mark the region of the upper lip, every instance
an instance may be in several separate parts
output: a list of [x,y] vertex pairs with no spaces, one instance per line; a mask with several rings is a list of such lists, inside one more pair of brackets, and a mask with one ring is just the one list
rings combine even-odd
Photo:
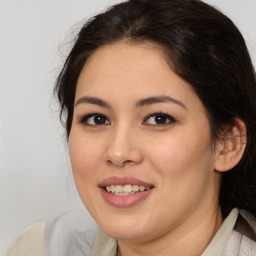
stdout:
[[132,185],[136,185],[148,187],[152,187],[155,186],[151,183],[146,182],[133,177],[127,177],[129,176],[123,177],[112,176],[105,179],[99,184],[100,187],[104,187],[112,185],[125,185],[129,184]]

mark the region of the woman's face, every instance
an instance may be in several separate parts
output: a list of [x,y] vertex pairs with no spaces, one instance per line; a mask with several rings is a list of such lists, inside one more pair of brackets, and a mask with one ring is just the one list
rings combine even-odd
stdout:
[[189,85],[172,71],[166,63],[161,51],[146,44],[133,44],[118,43],[102,47],[92,54],[84,66],[79,77],[76,90],[73,121],[69,141],[69,148],[75,181],[81,198],[90,213],[103,230],[109,235],[117,239],[143,241],[159,237],[178,228],[185,230],[201,221],[211,208],[216,207],[217,203],[219,176],[214,169],[216,157],[212,144],[209,123],[202,103]]

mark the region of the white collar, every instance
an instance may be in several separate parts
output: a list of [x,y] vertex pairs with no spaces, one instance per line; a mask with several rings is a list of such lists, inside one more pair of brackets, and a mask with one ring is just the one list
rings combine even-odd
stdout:
[[[238,208],[234,208],[225,220],[204,252],[201,256],[221,256],[230,235],[233,229],[237,219],[239,212]],[[96,237],[92,256],[116,256],[117,252],[117,242],[115,239],[111,238],[104,233],[101,229],[99,229],[96,235]]]

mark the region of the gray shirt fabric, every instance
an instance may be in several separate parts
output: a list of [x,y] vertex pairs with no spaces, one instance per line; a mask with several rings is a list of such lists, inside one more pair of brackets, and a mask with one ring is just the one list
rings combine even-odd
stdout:
[[[46,229],[45,236],[44,255],[50,256],[61,255],[66,256],[70,255],[77,256],[116,256],[117,246],[117,242],[113,239],[109,237],[100,229],[97,226],[92,220],[88,222],[83,213],[78,213],[70,213],[65,215],[52,222],[47,224]],[[231,256],[230,251],[237,251],[237,233],[239,232],[233,230],[237,220],[241,218],[239,214],[239,210],[235,207],[230,213],[223,223],[211,242],[202,255],[203,256],[216,256],[227,255]],[[233,255],[239,255],[238,253]],[[236,232],[235,235],[232,233]]]
[[[35,224],[20,236],[7,252],[7,256],[26,256],[30,255],[37,256],[111,256],[116,256],[117,252],[117,242],[105,234],[85,211],[75,211],[65,214],[50,222],[46,223]],[[201,256],[251,256],[256,255],[256,221],[253,215],[246,211],[234,208],[229,215],[224,221],[209,245]],[[31,246],[32,243],[37,246]]]

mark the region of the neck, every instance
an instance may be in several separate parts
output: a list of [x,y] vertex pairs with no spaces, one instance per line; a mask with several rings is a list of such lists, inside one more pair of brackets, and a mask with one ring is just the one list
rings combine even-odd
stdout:
[[164,256],[196,256],[201,255],[211,241],[214,236],[221,225],[223,221],[221,211],[219,206],[209,209],[203,214],[196,214],[189,219],[182,225],[159,237],[150,241],[144,242],[122,241],[118,241],[119,249],[118,256],[130,256],[128,255],[139,256],[153,255]]

